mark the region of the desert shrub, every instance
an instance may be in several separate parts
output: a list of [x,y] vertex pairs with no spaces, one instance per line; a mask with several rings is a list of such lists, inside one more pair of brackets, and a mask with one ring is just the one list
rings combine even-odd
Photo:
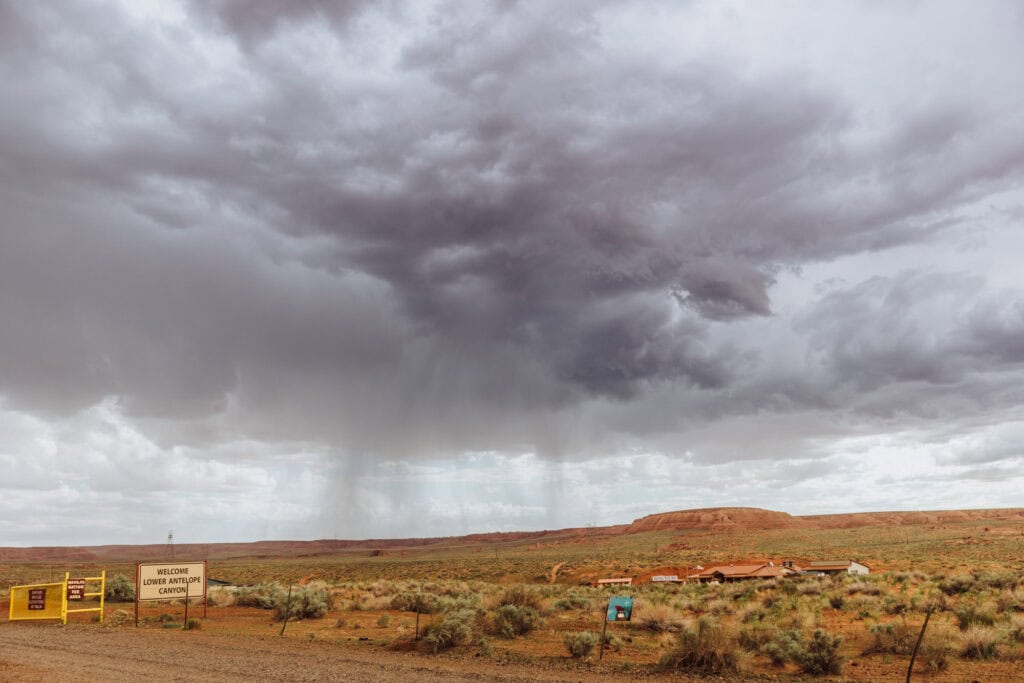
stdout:
[[442,596],[439,600],[440,606],[439,611],[443,612],[452,611],[456,611],[462,609],[476,609],[480,603],[480,596],[475,593],[466,593],[461,595],[451,596]]
[[1020,612],[1024,611],[1024,591],[1007,589],[1000,592],[996,599],[996,604],[998,611],[1002,613],[1009,612]]
[[682,627],[683,619],[679,611],[669,605],[654,605],[639,603],[634,611],[633,620],[640,628],[655,632],[677,632]]
[[1010,571],[985,571],[974,574],[976,583],[982,587],[995,590],[1006,589],[1012,589],[1016,587],[1020,581],[1020,577],[1016,572]]
[[273,583],[266,583],[253,586],[249,586],[239,587],[235,592],[234,598],[236,606],[249,607],[256,607],[262,609],[273,609],[280,596],[284,596],[285,592],[279,584]]
[[661,668],[708,674],[740,672],[742,664],[742,653],[737,640],[729,630],[711,617],[704,617],[699,620],[695,627],[684,629],[679,635],[675,648],[661,658],[658,664]]
[[677,610],[688,612],[696,614],[702,611],[702,603],[700,600],[692,599],[680,599],[672,603]]
[[382,628],[386,628],[390,623],[390,616],[386,614],[383,614],[378,617],[377,621],[377,625]]
[[202,622],[196,619],[190,618],[184,624],[184,630],[199,630],[202,626]]
[[291,591],[290,600],[287,592],[282,590],[276,595],[276,599],[273,605],[275,620],[280,621],[285,619],[294,620],[321,618],[328,612],[331,606],[331,595],[326,585],[319,582],[315,582],[302,586],[293,587]]
[[760,651],[763,646],[777,637],[779,630],[777,627],[762,623],[756,623],[742,627],[739,631],[738,638],[739,645],[748,651],[755,652]]
[[801,595],[818,595],[822,593],[823,587],[821,580],[806,580],[797,584],[797,592]]
[[433,614],[441,611],[441,602],[437,597],[431,594],[419,592],[403,592],[394,596],[390,603],[390,608],[397,611],[416,612],[424,614]]
[[927,629],[918,652],[917,661],[921,669],[929,673],[935,673],[944,671],[948,668],[950,659],[954,652],[954,645],[959,634],[949,626],[938,624]]
[[572,657],[579,659],[588,657],[598,645],[599,635],[589,631],[583,631],[581,632],[575,632],[565,633],[563,637],[563,642]]
[[838,593],[832,593],[827,597],[827,601],[830,607],[837,610],[842,609],[845,603],[845,598],[842,594]]
[[745,607],[737,613],[737,618],[741,623],[748,624],[764,621],[767,616],[767,611],[759,605],[753,604]]
[[724,616],[732,614],[734,611],[733,605],[722,599],[718,599],[709,602],[706,608],[709,613],[715,616]]
[[534,608],[510,604],[499,606],[495,611],[493,617],[494,632],[506,638],[511,638],[528,633],[536,627],[540,619],[538,611]]
[[1012,615],[1008,634],[1011,639],[1017,642],[1024,642],[1024,616],[1018,615]]
[[135,583],[123,574],[116,574],[105,582],[105,600],[112,602],[135,602]]
[[961,632],[958,643],[960,656],[965,659],[980,660],[995,658],[998,654],[998,646],[1000,639],[1000,633],[993,627],[974,625]]
[[623,643],[622,639],[612,633],[604,633],[603,645],[605,649],[610,649],[618,653],[622,649]]
[[851,610],[856,612],[859,618],[864,619],[877,616],[880,606],[880,599],[876,596],[858,596],[847,601],[847,605]]
[[966,604],[954,610],[960,630],[966,630],[973,626],[993,626],[997,619],[995,612],[988,605]]
[[757,582],[749,581],[727,584],[721,589],[721,597],[724,599],[731,599],[735,602],[742,601],[746,601],[753,597],[757,590]]
[[423,643],[435,653],[452,647],[472,643],[476,630],[477,612],[474,610],[464,609],[446,613],[440,619],[427,626],[423,635]]
[[889,615],[896,616],[904,614],[909,610],[909,605],[905,600],[890,596],[884,599],[882,607],[884,613]]
[[230,589],[220,588],[209,588],[207,592],[207,604],[215,606],[222,607],[234,605],[234,594]]
[[813,633],[811,639],[801,644],[793,650],[792,657],[793,661],[799,665],[802,672],[812,675],[837,675],[842,672],[843,664],[843,659],[838,650],[843,639],[839,636],[833,636],[823,629],[816,629]]
[[973,575],[956,575],[951,577],[947,577],[940,581],[938,585],[939,590],[949,596],[953,596],[970,592],[974,588],[976,580]]
[[875,596],[881,595],[882,591],[880,587],[868,581],[859,580],[851,583],[846,587],[847,593],[849,595],[854,595],[859,593],[864,595]]
[[903,655],[908,655],[912,652],[917,636],[917,632],[906,624],[901,622],[873,624],[869,629],[872,635],[872,640],[868,647],[864,650],[864,654],[881,653]]
[[800,648],[801,636],[799,631],[792,629],[783,631],[776,628],[770,638],[760,646],[760,652],[769,658],[773,665],[781,666],[794,658],[794,653]]
[[528,607],[540,612],[542,605],[542,599],[540,595],[533,590],[523,585],[517,585],[506,589],[498,599],[497,606],[500,607],[508,605],[512,605],[520,607]]
[[803,607],[795,607],[774,620],[776,624],[783,628],[800,631],[808,630],[814,628],[817,622],[817,613],[809,610]]
[[591,604],[590,600],[584,596],[574,593],[569,593],[568,595],[556,601],[554,604],[555,609],[562,611],[581,610],[585,610],[590,608]]

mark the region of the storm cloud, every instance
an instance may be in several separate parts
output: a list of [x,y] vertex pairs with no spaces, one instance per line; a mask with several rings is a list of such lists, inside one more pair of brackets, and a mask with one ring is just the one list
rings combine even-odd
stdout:
[[[661,458],[684,469],[760,461],[762,479],[812,486],[830,467],[849,461],[849,439],[914,434],[924,444],[995,428],[1001,436],[989,456],[976,445],[960,454],[936,453],[933,467],[999,462],[1015,451],[1024,356],[1024,282],[1006,255],[1021,247],[1024,83],[1018,68],[1024,14],[1013,3],[926,3],[912,8],[754,8],[699,3],[0,2],[0,405],[23,433],[0,452],[38,483],[33,465],[40,440],[50,444],[54,465],[91,430],[121,430],[143,450],[221,473],[207,474],[228,488],[232,466],[257,489],[283,472],[303,488],[268,495],[322,501],[319,511],[296,510],[292,534],[402,532],[372,520],[398,492],[414,486],[381,475],[397,463],[437,463],[444,472],[482,453],[499,472],[504,463],[531,461],[550,481],[540,499],[508,490],[493,516],[448,483],[466,517],[430,506],[408,508],[408,518],[462,519],[424,532],[490,528],[509,510],[530,511],[524,524],[584,522],[550,506],[570,480],[560,468],[607,458]],[[676,489],[623,510],[647,512],[691,503],[773,503],[723,483],[697,499]],[[334,481],[368,520],[338,525],[324,514]],[[132,471],[132,457],[117,454],[116,438],[95,455]],[[79,492],[104,489],[84,473]]]

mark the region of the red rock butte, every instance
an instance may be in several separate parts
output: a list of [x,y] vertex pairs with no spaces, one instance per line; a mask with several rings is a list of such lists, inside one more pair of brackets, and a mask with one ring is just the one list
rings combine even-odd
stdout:
[[808,526],[803,520],[787,513],[756,508],[732,507],[722,507],[679,511],[653,514],[636,520],[627,527],[627,533],[637,533],[672,529],[741,530],[775,529]]

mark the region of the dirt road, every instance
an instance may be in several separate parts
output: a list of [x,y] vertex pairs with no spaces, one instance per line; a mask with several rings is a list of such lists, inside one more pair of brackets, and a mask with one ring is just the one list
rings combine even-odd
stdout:
[[[532,664],[503,664],[484,659],[464,660],[393,651],[370,643],[343,646],[325,641],[299,641],[287,638],[240,636],[193,631],[98,627],[94,625],[9,624],[3,622],[0,626],[0,680],[17,683],[61,681],[67,683],[109,681],[157,683],[163,681],[213,682],[292,681],[350,681],[390,683],[421,681],[429,683],[498,681],[521,683],[568,681],[587,683],[621,683],[624,673],[561,669],[553,670]],[[687,680],[673,676],[674,681]]]

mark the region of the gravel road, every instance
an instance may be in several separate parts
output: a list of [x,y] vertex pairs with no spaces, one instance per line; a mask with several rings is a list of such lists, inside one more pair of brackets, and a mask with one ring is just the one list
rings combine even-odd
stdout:
[[[404,681],[450,683],[491,681],[513,683],[531,683],[565,681],[588,683],[621,683],[625,674],[551,669],[536,665],[502,664],[484,659],[463,660],[395,652],[369,642],[343,646],[325,641],[299,641],[287,638],[239,636],[192,631],[97,627],[92,625],[13,624],[4,623],[0,625],[0,680],[21,683],[41,681],[81,682],[114,681],[154,683],[164,681],[215,682],[221,683],[263,681],[358,681],[368,683],[394,683]],[[672,676],[673,681],[687,680]]]

